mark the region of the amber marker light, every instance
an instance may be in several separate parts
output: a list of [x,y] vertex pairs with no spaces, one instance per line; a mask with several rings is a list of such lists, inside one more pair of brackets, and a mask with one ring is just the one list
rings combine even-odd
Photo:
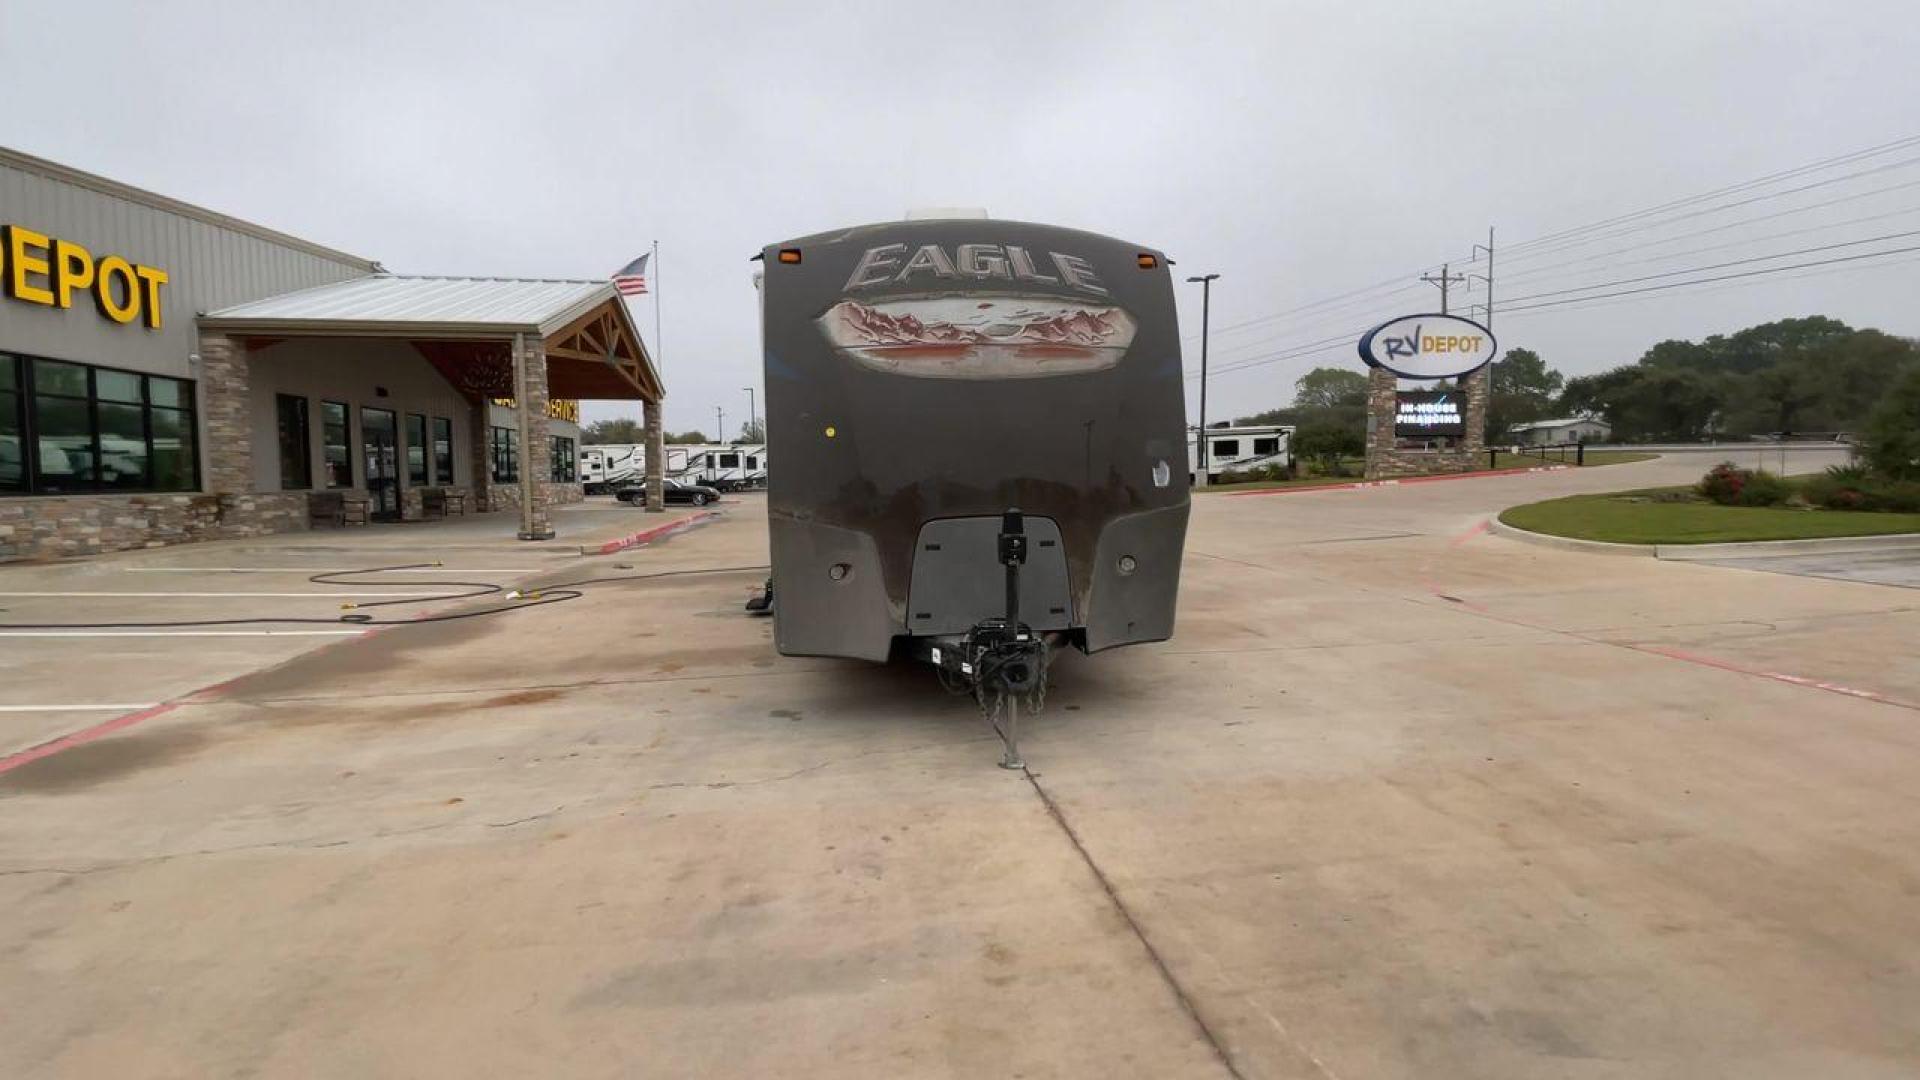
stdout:
[[1158,264],[1158,260],[1155,255],[1146,253],[1141,253],[1137,255],[1137,264],[1140,269],[1147,270],[1151,270],[1157,268]]
[[785,264],[798,264],[802,262],[802,255],[799,249],[788,248],[779,250],[777,257],[779,262]]

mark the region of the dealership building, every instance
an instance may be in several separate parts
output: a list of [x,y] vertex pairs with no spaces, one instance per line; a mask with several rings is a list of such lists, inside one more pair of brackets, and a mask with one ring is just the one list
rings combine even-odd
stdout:
[[580,499],[578,403],[581,399],[642,401],[649,443],[658,448],[663,387],[621,298],[607,281],[404,276],[388,273],[379,263],[0,147],[0,560],[56,557],[206,539],[245,537],[362,520],[378,523],[464,512],[514,511],[501,522],[527,540],[550,538],[549,506]]

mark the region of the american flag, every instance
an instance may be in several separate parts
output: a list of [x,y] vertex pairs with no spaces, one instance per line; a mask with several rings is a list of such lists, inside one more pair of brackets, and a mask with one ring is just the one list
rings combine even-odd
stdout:
[[648,292],[646,280],[646,267],[651,253],[646,253],[635,259],[612,275],[612,282],[620,293],[627,296],[642,295]]

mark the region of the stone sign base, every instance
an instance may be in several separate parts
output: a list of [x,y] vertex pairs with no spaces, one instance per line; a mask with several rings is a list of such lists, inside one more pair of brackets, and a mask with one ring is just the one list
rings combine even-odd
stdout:
[[1444,450],[1399,449],[1394,433],[1398,380],[1392,373],[1379,368],[1369,369],[1365,477],[1369,479],[1383,479],[1427,473],[1461,473],[1473,471],[1484,454],[1483,438],[1488,392],[1488,370],[1484,366],[1467,377],[1465,388],[1465,435],[1456,448]]
[[1381,450],[1368,457],[1365,474],[1367,479],[1384,479],[1425,474],[1471,473],[1484,454],[1462,450]]

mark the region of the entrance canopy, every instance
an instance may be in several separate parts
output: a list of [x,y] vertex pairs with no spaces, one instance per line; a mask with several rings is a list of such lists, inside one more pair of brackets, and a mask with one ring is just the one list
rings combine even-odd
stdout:
[[209,312],[199,318],[201,329],[242,338],[256,349],[293,336],[406,339],[455,386],[474,398],[514,397],[511,348],[516,334],[542,342],[547,359],[548,394],[551,398],[660,401],[664,393],[657,371],[612,284],[604,281],[427,277],[380,274],[312,288]]

